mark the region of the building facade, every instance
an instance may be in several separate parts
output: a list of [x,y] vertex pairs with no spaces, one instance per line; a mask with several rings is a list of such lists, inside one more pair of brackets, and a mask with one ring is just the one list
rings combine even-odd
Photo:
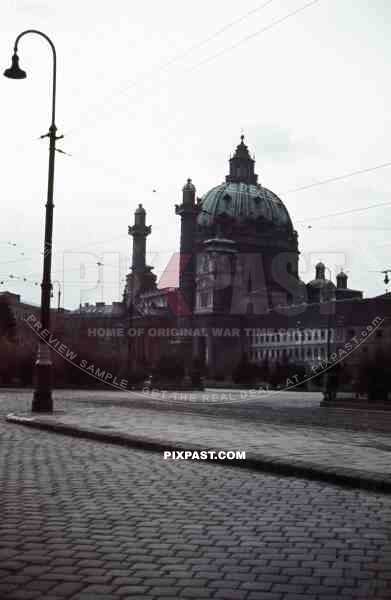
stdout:
[[[258,368],[297,365],[309,371],[345,349],[353,337],[352,351],[341,355],[345,365],[357,370],[363,359],[373,357],[380,351],[388,352],[391,339],[391,296],[386,294],[377,298],[364,299],[362,291],[349,288],[347,274],[341,271],[334,282],[327,277],[328,269],[321,261],[316,265],[313,279],[306,283],[299,276],[299,249],[298,236],[286,206],[276,194],[261,184],[255,171],[255,162],[242,138],[230,160],[228,173],[223,181],[198,198],[193,181],[188,179],[182,190],[182,200],[174,209],[180,221],[180,234],[178,287],[161,287],[150,265],[146,264],[147,239],[152,231],[144,207],[139,203],[128,231],[132,239],[132,260],[122,299],[109,305],[104,303],[85,304],[74,311],[52,311],[52,326],[68,347],[107,363],[131,380],[134,373],[157,370],[163,359],[172,358],[183,364],[185,378],[189,378],[197,365],[211,379],[230,379],[244,358]],[[35,334],[22,323],[27,314],[34,313],[39,319],[39,308],[23,304],[18,295],[6,293],[17,323],[18,344],[36,344]]]
[[[181,356],[189,373],[194,362],[203,364],[211,377],[229,377],[244,355],[256,365],[288,363],[300,364],[309,368],[323,361],[347,342],[348,332],[369,323],[377,309],[385,318],[390,306],[388,297],[379,302],[375,299],[363,299],[362,291],[349,288],[347,275],[342,270],[337,276],[335,283],[326,277],[327,266],[320,262],[315,266],[315,278],[307,284],[300,279],[298,269],[299,253],[298,236],[286,207],[277,195],[259,183],[254,160],[242,138],[229,162],[229,172],[224,181],[199,198],[190,178],[183,188],[181,204],[174,207],[181,226],[179,278],[179,288],[160,289],[150,267],[145,264],[146,238],[151,232],[151,225],[146,225],[146,211],[140,204],[136,211],[134,225],[128,228],[133,240],[133,259],[124,294],[124,300],[131,327],[144,333],[129,340],[129,365],[131,369],[158,365],[160,356],[171,353]],[[387,318],[382,326],[388,328]]]

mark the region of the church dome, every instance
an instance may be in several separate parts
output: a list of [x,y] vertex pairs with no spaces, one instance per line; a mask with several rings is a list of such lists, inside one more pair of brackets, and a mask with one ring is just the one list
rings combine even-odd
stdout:
[[308,287],[313,289],[328,288],[332,290],[336,288],[335,284],[330,280],[325,278],[325,273],[326,267],[323,262],[318,262],[315,268],[315,278],[307,284]]
[[293,226],[288,211],[281,199],[274,193],[258,183],[258,177],[254,171],[255,161],[250,155],[247,147],[244,143],[244,138],[242,134],[241,142],[237,147],[235,153],[230,159],[230,173],[226,176],[226,181],[208,191],[203,197],[199,206],[200,210],[197,220],[200,227],[207,227],[213,225],[216,221],[220,221],[220,217],[226,217],[245,222],[262,222],[266,225],[292,232]]
[[308,298],[309,302],[325,302],[335,300],[336,296],[336,286],[330,279],[326,279],[325,275],[326,267],[321,261],[315,267],[316,272],[315,274],[315,278],[307,284]]
[[227,181],[213,188],[202,197],[201,209],[198,219],[198,225],[205,226],[211,225],[217,217],[229,217],[244,221],[253,220],[253,221],[262,220],[273,226],[290,230],[294,229],[287,209],[281,199],[271,191],[263,187],[259,184],[251,184],[240,182],[233,182]]
[[311,281],[306,285],[310,288],[315,289],[321,289],[319,288],[326,289],[335,290],[336,288],[335,284],[330,280],[324,279],[316,279]]

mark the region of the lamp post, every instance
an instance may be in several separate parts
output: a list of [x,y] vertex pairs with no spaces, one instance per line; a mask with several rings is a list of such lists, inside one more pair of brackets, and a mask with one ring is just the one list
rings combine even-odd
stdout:
[[[18,35],[15,41],[11,67],[4,72],[5,76],[12,79],[26,79],[26,72],[19,68],[18,45],[21,38],[27,34],[35,34],[44,38],[49,44],[52,50],[53,62],[52,98],[51,124],[48,133],[42,136],[49,138],[49,157],[48,180],[45,220],[44,254],[43,263],[43,274],[41,286],[41,332],[50,330],[50,301],[52,285],[51,280],[52,250],[53,210],[54,169],[55,163],[56,140],[64,136],[56,136],[55,114],[56,102],[56,53],[54,45],[48,36],[40,31],[31,29],[24,31]],[[37,359],[35,363],[35,387],[32,404],[32,412],[46,412],[51,413],[53,409],[52,392],[52,379],[53,365],[51,360],[49,347],[44,340],[40,337]]]
[[[329,296],[328,300],[329,306],[328,305],[327,324],[327,336],[326,343],[327,341],[326,352],[326,360],[328,361],[330,355],[331,345],[331,337],[330,333],[331,325],[331,299]],[[324,383],[324,398],[330,401],[332,392],[331,387],[332,382],[330,376],[329,370],[329,366],[324,373],[325,378]],[[331,282],[331,270],[329,267],[325,267],[329,273],[329,279]],[[334,302],[333,310],[334,315],[336,307]]]

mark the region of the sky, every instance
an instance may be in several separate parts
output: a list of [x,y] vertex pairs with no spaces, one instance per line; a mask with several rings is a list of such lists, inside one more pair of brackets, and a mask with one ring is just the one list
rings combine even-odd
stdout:
[[[364,290],[366,297],[385,293],[382,270],[391,268],[391,165],[350,177],[339,177],[391,162],[391,87],[389,81],[391,4],[386,0],[241,0],[145,2],[87,0],[46,2],[42,0],[3,0],[0,9],[0,69],[8,68],[16,35],[26,29],[40,29],[52,38],[57,50],[57,128],[65,137],[56,146],[69,154],[56,153],[53,276],[55,294],[61,285],[63,306],[74,309],[81,302],[120,301],[131,255],[131,240],[127,231],[139,202],[144,205],[152,232],[148,239],[148,260],[159,279],[179,245],[180,222],[175,213],[185,181],[191,176],[200,197],[223,181],[228,171],[228,160],[243,134],[255,159],[260,182],[284,200],[299,235],[300,275],[305,282],[314,278],[314,264],[321,259],[328,265],[332,279],[341,267],[348,273],[350,287]],[[48,141],[37,139],[49,129],[51,93],[51,51],[40,36],[26,35],[19,43],[20,66],[28,72],[27,80],[14,81],[1,77],[0,147],[2,215],[0,226],[0,289],[21,294],[23,300],[39,304],[47,178]],[[312,185],[336,177],[334,182]]]

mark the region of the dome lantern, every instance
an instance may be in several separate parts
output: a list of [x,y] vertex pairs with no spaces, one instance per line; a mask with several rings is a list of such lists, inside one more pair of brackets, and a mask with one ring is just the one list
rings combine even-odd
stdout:
[[341,269],[340,273],[337,274],[337,288],[340,289],[347,289],[347,283],[348,277],[346,273]]
[[325,267],[324,263],[320,261],[316,264],[315,269],[316,272],[315,277],[316,280],[325,280]]
[[229,159],[230,173],[226,177],[226,182],[243,183],[250,185],[256,185],[259,177],[254,173],[255,160],[251,158],[248,148],[244,143],[244,135],[241,135],[241,142],[237,147],[234,155]]

